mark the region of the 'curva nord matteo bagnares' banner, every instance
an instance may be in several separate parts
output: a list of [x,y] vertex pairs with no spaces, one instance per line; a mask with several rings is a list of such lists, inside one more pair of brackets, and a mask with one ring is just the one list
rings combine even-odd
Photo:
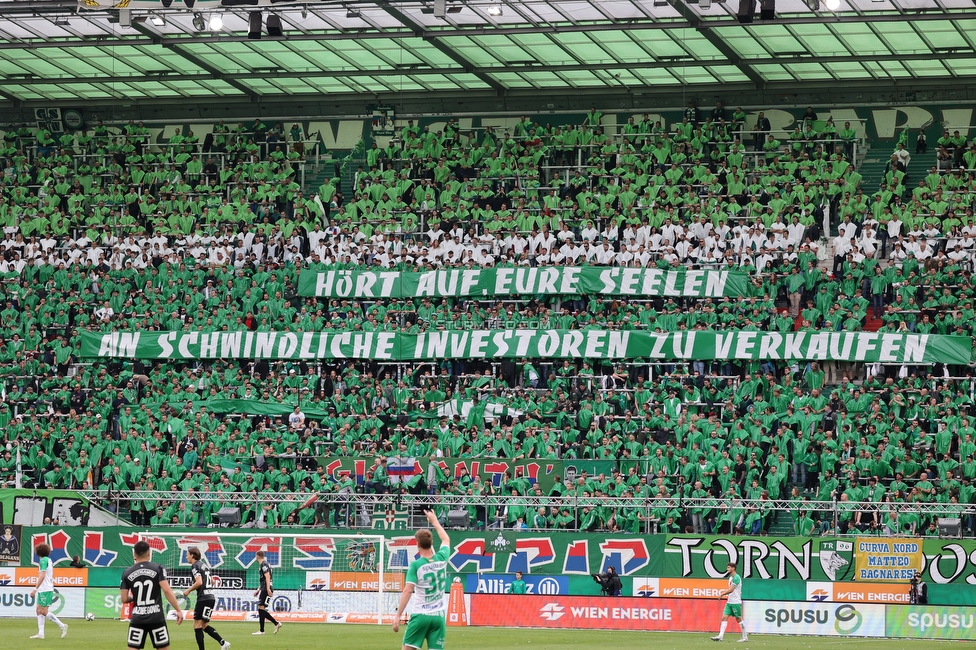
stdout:
[[436,331],[416,334],[380,331],[311,332],[189,331],[82,333],[80,356],[90,358],[191,359],[348,359],[415,360],[451,358],[563,358],[697,360],[724,359],[755,360],[828,360],[902,364],[925,363],[969,364],[973,345],[970,337],[874,332],[828,332],[692,331],[669,333],[610,330],[557,330],[519,329],[509,330]]
[[749,282],[749,275],[740,271],[647,268],[555,267],[508,267],[485,269],[452,269],[423,272],[339,270],[316,271],[307,269],[300,274],[298,286],[299,295],[334,298],[404,298],[481,296],[598,294],[619,296],[734,297],[746,295]]

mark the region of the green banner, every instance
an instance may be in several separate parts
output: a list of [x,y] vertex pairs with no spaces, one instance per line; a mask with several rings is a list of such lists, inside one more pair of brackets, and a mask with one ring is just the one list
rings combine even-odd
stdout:
[[807,582],[796,580],[759,580],[743,580],[742,585],[742,598],[750,600],[783,601],[807,601]]
[[943,605],[951,605],[972,607],[976,607],[976,589],[970,588],[969,587],[961,589],[955,584],[936,584],[928,583],[928,598],[930,604]]
[[739,271],[699,270],[685,269],[577,267],[512,267],[483,269],[455,269],[419,272],[348,270],[302,271],[298,285],[299,295],[332,298],[404,298],[482,296],[489,297],[517,295],[592,295],[703,297],[746,296],[750,276]]
[[[306,530],[307,537],[281,537],[276,529],[233,530],[235,534],[248,533],[244,536],[221,535],[221,529],[179,528],[137,532],[130,528],[104,528],[94,531],[79,527],[54,527],[24,528],[24,538],[36,543],[44,541],[52,545],[51,557],[56,567],[66,567],[74,555],[81,555],[89,566],[120,568],[130,566],[133,560],[131,547],[140,539],[147,539],[153,549],[153,560],[169,567],[186,567],[185,546],[194,545],[204,547],[207,559],[218,575],[237,576],[246,575],[246,588],[255,588],[258,576],[255,552],[262,549],[275,570],[275,586],[281,589],[304,589],[307,571],[349,571],[350,559],[343,556],[346,541],[331,538],[327,529]],[[523,533],[491,531],[451,531],[452,553],[449,562],[450,573],[523,573],[558,576],[587,576],[612,564],[624,575],[660,575],[664,536],[645,536],[537,531]],[[414,556],[413,530],[371,532],[385,537],[385,564],[388,571],[405,571]],[[21,566],[37,566],[32,547],[24,545]],[[164,530],[178,535],[153,535]]]
[[[568,459],[563,462],[564,474],[567,484],[572,483],[580,475],[585,471],[590,476],[598,476],[602,474],[606,476],[611,476],[613,471],[617,470],[622,463],[614,460],[592,459]],[[620,472],[626,475],[629,471],[629,466],[625,469],[621,467]],[[638,463],[632,461],[625,463],[630,466]]]
[[[748,536],[731,538],[722,536],[668,535],[664,545],[663,577],[717,578],[725,574],[727,562],[738,562],[738,572],[746,579],[834,582],[855,580],[855,544],[853,539]],[[966,585],[976,581],[976,540],[952,540],[926,539],[922,542],[925,561],[924,578],[932,588],[942,585]],[[738,517],[742,511],[735,511],[730,516]]]
[[196,359],[335,359],[416,360],[454,358],[556,358],[690,360],[729,359],[752,360],[826,360],[892,363],[934,363],[969,364],[973,345],[971,337],[875,332],[826,332],[694,331],[671,333],[607,330],[524,330],[437,331],[417,335],[382,331],[368,332],[142,332],[82,333],[81,356],[87,358]]

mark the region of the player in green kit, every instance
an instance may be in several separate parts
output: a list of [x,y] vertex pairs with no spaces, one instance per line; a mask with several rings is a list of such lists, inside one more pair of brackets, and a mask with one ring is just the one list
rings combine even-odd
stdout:
[[402,650],[420,649],[426,639],[428,650],[443,650],[445,645],[448,582],[447,563],[451,552],[450,539],[432,509],[425,512],[429,523],[437,531],[441,547],[434,553],[433,546],[433,537],[430,530],[420,530],[415,534],[419,558],[410,563],[393,628],[393,632],[398,632],[400,622],[409,603],[411,616],[404,635]]
[[35,554],[38,558],[39,571],[37,585],[30,595],[37,597],[36,613],[38,625],[38,633],[30,638],[35,639],[45,639],[45,621],[50,620],[60,628],[62,639],[67,635],[68,626],[60,621],[55,614],[50,612],[50,607],[53,603],[54,591],[54,568],[49,556],[51,551],[50,546],[44,542],[34,547]]
[[728,582],[728,588],[719,593],[719,598],[727,596],[727,602],[724,608],[719,635],[710,638],[714,641],[722,641],[728,624],[728,619],[731,617],[736,619],[740,627],[742,635],[739,642],[748,642],[748,635],[743,621],[742,608],[742,578],[736,574],[736,563],[729,563],[727,567],[729,575]]

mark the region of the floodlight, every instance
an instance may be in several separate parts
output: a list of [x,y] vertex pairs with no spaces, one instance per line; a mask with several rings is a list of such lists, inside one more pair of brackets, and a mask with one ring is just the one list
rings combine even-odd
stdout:
[[840,0],[825,0],[825,4],[826,8],[830,11],[837,11],[840,7]]
[[501,16],[503,13],[502,5],[498,4],[491,4],[493,5],[488,5],[487,9],[487,13],[491,16]]
[[211,31],[220,31],[223,27],[222,17],[218,14],[212,14],[209,21],[209,26]]
[[205,31],[207,26],[206,22],[202,15],[202,14],[196,12],[192,20],[192,26],[198,31]]

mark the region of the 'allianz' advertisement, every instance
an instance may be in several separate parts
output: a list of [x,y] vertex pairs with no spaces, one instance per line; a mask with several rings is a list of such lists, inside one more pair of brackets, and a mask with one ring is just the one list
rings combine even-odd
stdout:
[[[515,579],[513,574],[486,574],[466,574],[465,579],[465,592],[470,593],[493,594],[507,594]],[[534,595],[567,595],[569,591],[569,578],[566,576],[524,575],[523,580],[526,584],[526,593]]]

